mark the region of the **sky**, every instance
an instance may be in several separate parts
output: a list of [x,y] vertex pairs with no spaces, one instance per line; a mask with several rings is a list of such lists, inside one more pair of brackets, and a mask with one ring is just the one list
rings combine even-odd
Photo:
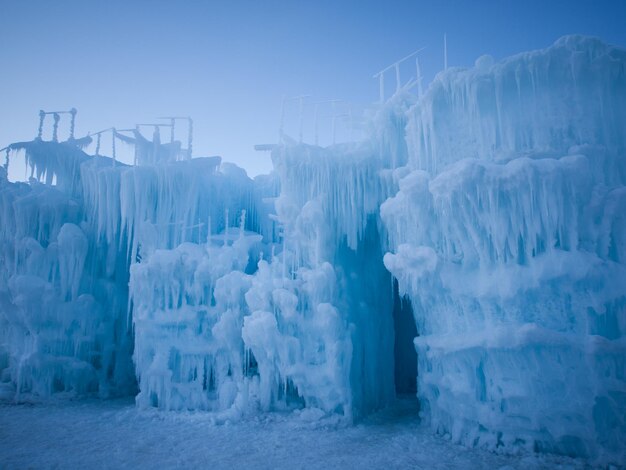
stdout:
[[[54,1],[0,0],[0,114],[0,148],[15,141],[32,140],[37,134],[39,109],[56,111],[77,107],[76,137],[113,126],[124,128],[140,123],[163,122],[154,118],[171,115],[191,116],[194,121],[194,156],[219,156],[246,169],[251,176],[271,171],[270,153],[254,151],[254,144],[275,143],[278,139],[283,97],[308,96],[304,101],[303,141],[314,143],[313,111],[315,102],[340,98],[334,113],[355,118],[378,100],[378,83],[373,74],[422,46],[420,59],[425,85],[443,68],[443,34],[447,36],[449,66],[471,66],[479,55],[489,54],[498,59],[520,52],[546,47],[565,34],[585,34],[599,37],[609,43],[626,47],[626,1],[588,0],[511,0],[350,1],[334,0],[263,1],[58,0]],[[286,101],[283,130],[296,139],[299,133],[299,101]],[[331,143],[331,104],[320,104],[318,121],[321,144]],[[346,119],[338,118],[337,140],[350,139]],[[413,61],[402,69],[403,82],[415,76]],[[176,138],[186,142],[186,130],[181,122]],[[67,121],[62,119],[61,138],[67,137]],[[110,154],[110,144],[103,144],[101,153]],[[50,139],[50,121],[43,138]],[[391,85],[395,77],[390,73],[386,84]]]

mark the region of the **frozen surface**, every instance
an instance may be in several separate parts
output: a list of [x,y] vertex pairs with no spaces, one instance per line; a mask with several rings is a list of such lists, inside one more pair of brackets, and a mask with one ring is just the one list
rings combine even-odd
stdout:
[[418,394],[434,429],[459,441],[493,448],[518,446],[588,456],[601,461],[624,462],[626,430],[626,260],[624,256],[626,200],[624,101],[626,97],[625,52],[590,39],[568,36],[546,50],[516,56],[493,66],[484,58],[471,70],[454,69],[440,76],[423,100],[412,108],[407,129],[410,166],[393,172],[400,191],[381,205],[381,215],[388,232],[391,251],[384,256],[385,265],[398,280],[400,292],[410,297],[419,334],[415,341],[418,354]]
[[212,416],[202,413],[180,413],[169,414],[137,410],[129,401],[119,401],[12,406],[0,405],[0,462],[8,468],[201,468],[209,466],[216,469],[251,468],[267,469],[284,468],[345,468],[494,469],[585,469],[585,462],[565,457],[524,454],[517,456],[498,455],[478,449],[470,449],[453,444],[444,438],[433,436],[428,427],[421,425],[415,412],[415,400],[406,400],[373,416],[356,426],[340,426],[330,419],[319,421],[305,413],[269,414],[241,422],[216,424]]

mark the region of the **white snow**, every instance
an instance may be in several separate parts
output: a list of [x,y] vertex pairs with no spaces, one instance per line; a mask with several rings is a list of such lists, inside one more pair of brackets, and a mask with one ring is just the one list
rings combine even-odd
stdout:
[[168,414],[135,409],[129,401],[114,400],[105,402],[70,402],[42,405],[0,406],[0,453],[3,465],[9,468],[199,468],[208,467],[216,469],[251,468],[265,469],[288,468],[350,468],[387,469],[393,468],[456,469],[586,469],[585,461],[565,457],[524,453],[517,456],[499,455],[479,449],[469,449],[452,443],[445,438],[433,436],[428,427],[420,424],[415,412],[415,400],[404,400],[354,426],[339,425],[330,418],[320,419],[313,409],[282,414],[272,413],[239,422],[216,422],[213,416],[203,413],[180,413]]

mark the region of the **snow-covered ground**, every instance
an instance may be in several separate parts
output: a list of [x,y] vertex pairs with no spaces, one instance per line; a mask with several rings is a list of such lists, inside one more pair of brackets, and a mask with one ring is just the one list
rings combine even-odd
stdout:
[[542,455],[503,456],[479,449],[468,449],[433,435],[430,429],[419,422],[415,400],[404,399],[355,426],[344,426],[296,413],[285,414],[273,413],[236,423],[217,423],[210,413],[160,413],[154,410],[140,411],[131,400],[59,402],[55,404],[0,405],[0,468],[227,468],[232,470],[243,468],[349,468],[500,469],[560,468],[567,469],[586,468],[585,461],[556,456]]

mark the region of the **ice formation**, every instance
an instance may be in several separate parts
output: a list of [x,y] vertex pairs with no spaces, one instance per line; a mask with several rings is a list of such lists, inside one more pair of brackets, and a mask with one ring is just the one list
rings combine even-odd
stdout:
[[[322,147],[287,142],[273,150],[274,173],[251,180],[242,170],[215,157],[178,161],[150,157],[150,144],[143,145],[139,166],[127,166],[106,157],[86,155],[71,141],[63,143],[36,141],[11,145],[12,152],[23,151],[34,175],[29,184],[11,182],[0,173],[0,393],[6,398],[97,393],[102,396],[136,393],[138,407],[209,410],[226,420],[261,411],[309,408],[313,415],[336,414],[349,421],[390,403],[398,392],[417,393],[423,418],[438,432],[462,443],[513,452],[519,447],[582,456],[604,463],[626,461],[626,92],[626,51],[590,38],[568,36],[544,50],[521,54],[497,63],[485,55],[470,69],[450,68],[440,73],[420,97],[401,88],[371,116],[366,141]],[[154,139],[154,155],[172,155]]]

